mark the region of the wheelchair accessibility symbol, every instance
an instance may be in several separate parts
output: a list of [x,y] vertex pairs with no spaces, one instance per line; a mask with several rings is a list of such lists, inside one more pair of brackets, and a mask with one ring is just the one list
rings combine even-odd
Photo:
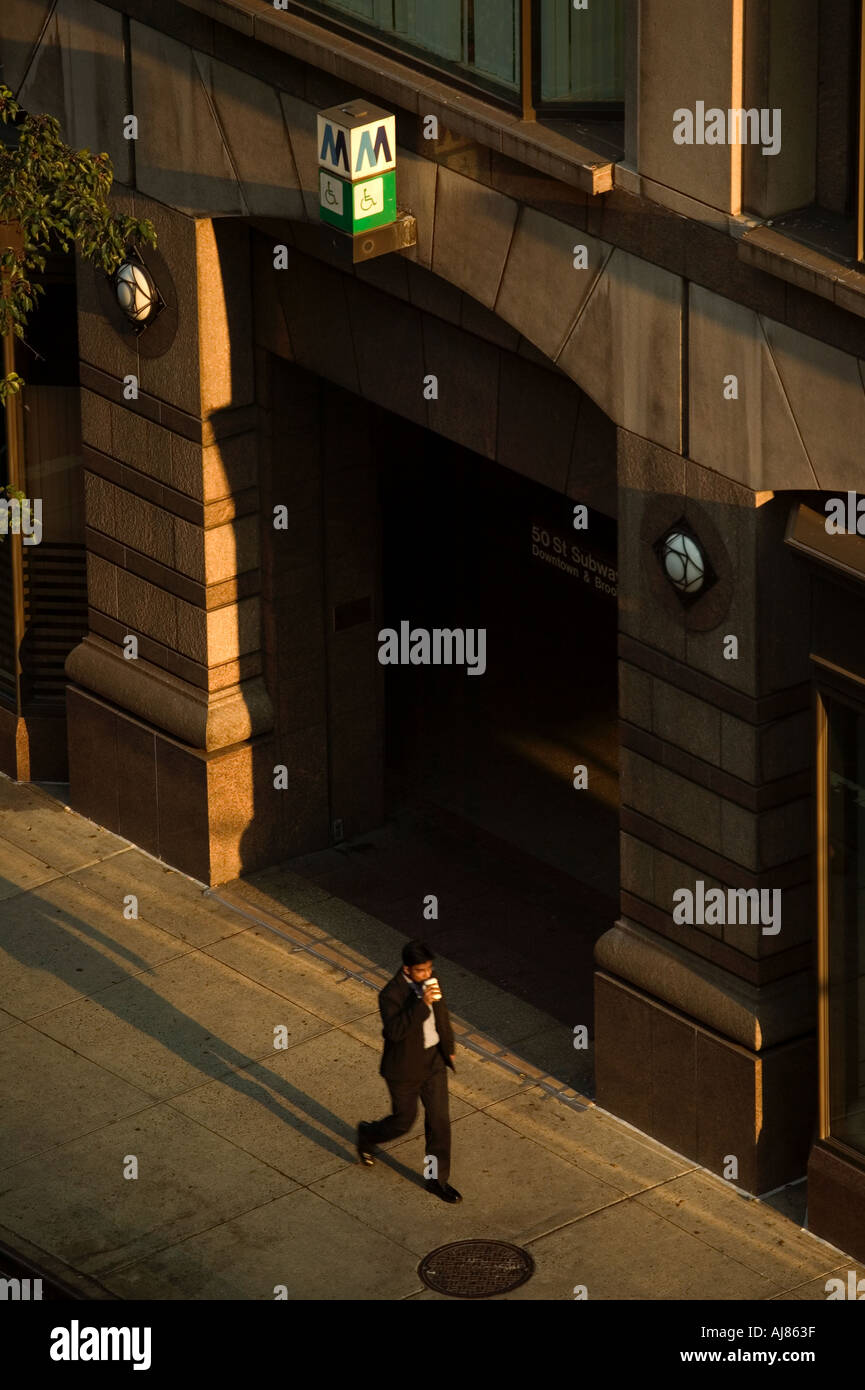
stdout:
[[359,219],[368,218],[381,213],[384,208],[384,191],[382,178],[378,178],[356,186],[354,192],[354,199],[355,217]]
[[320,201],[322,208],[329,208],[338,216],[342,216],[344,211],[343,187],[341,183],[321,171],[320,178]]

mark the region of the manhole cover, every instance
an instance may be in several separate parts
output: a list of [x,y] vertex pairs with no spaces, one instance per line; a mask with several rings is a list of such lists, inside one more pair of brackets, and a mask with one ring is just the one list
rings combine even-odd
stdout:
[[445,1295],[462,1298],[483,1298],[511,1291],[526,1282],[534,1272],[534,1261],[526,1251],[512,1244],[488,1240],[467,1240],[447,1244],[426,1255],[419,1267],[419,1274],[426,1286]]

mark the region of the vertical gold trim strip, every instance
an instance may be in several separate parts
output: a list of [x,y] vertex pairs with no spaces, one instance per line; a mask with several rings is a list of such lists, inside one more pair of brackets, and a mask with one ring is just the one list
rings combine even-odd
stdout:
[[[738,111],[744,107],[744,34],[745,30],[744,9],[744,0],[732,0],[732,63],[730,108]],[[730,211],[732,215],[740,215],[742,208],[742,181],[743,162],[741,137],[744,132],[738,127],[735,140],[730,140]]]
[[817,786],[816,791],[817,822],[816,829],[817,879],[817,958],[819,1117],[819,1138],[829,1138],[829,1025],[828,994],[829,983],[828,898],[828,817],[827,791],[828,781],[828,716],[823,692],[818,689],[816,695]]
[[535,0],[521,0],[521,78],[522,120],[535,122],[536,114],[533,102],[533,24],[532,7]]
[[859,83],[859,127],[858,150],[857,212],[857,260],[861,263],[865,258],[865,0],[862,0],[860,7]]

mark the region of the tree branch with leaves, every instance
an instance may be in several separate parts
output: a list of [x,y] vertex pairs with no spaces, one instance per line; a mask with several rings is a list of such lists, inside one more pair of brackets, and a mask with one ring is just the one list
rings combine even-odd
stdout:
[[[45,270],[47,254],[57,251],[67,252],[74,246],[81,256],[110,276],[126,258],[130,241],[156,246],[156,232],[149,221],[114,213],[108,203],[113,181],[113,166],[107,153],[93,154],[87,149],[75,151],[62,140],[59,120],[51,116],[25,114],[8,87],[0,85],[0,121],[17,127],[17,144],[0,144],[0,220],[20,229],[21,250],[9,245],[0,247],[0,338],[10,332],[24,341],[27,321],[44,289],[36,277]],[[24,382],[15,370],[0,378],[0,401],[5,405],[8,395],[19,391]]]

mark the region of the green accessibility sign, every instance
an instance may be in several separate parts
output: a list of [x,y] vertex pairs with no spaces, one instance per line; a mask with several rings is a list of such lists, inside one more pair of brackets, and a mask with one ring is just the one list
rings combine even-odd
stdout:
[[356,235],[396,221],[396,161],[395,116],[362,100],[357,100],[319,113],[317,117],[320,216],[322,221],[350,235]]

